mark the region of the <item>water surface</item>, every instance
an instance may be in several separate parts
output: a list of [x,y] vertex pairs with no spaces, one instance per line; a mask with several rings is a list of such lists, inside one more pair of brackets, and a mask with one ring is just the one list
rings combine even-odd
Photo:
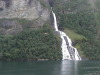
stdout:
[[0,75],[100,75],[100,61],[71,61],[66,60],[62,61],[39,61],[35,62],[37,61],[33,62],[35,61],[27,62],[0,62]]

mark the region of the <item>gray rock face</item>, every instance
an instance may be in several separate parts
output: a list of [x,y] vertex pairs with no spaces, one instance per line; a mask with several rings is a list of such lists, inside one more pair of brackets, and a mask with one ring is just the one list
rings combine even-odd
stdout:
[[[0,0],[0,18],[25,18],[29,20],[38,19],[39,17],[43,17],[44,20],[47,20],[49,17],[49,11],[46,7],[42,7],[44,6],[42,5],[40,0]],[[44,2],[41,2],[45,4],[45,0]]]
[[0,29],[0,33],[3,34],[7,35],[10,34],[16,34],[22,31],[23,29],[19,22],[16,20],[3,20],[3,21],[0,25],[2,28]]
[[[34,21],[34,22],[33,26],[37,24],[37,26],[41,26],[46,22],[48,21],[50,17],[49,4],[48,0],[0,0],[0,19],[16,19],[14,18],[20,19],[24,19]],[[5,25],[3,26],[6,26],[6,23],[4,23]],[[23,29],[21,27],[19,28]],[[13,24],[15,27],[14,23]],[[18,25],[20,26],[22,25]],[[11,24],[11,21],[10,22]]]

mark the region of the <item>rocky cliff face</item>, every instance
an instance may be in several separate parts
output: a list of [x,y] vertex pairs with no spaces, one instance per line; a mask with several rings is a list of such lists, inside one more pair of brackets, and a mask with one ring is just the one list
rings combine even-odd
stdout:
[[[0,19],[3,21],[0,21],[0,32],[4,34],[11,34],[12,32],[14,33],[19,27],[19,31],[18,29],[19,33],[22,29],[23,31],[23,26],[16,20],[13,19],[25,19],[31,21],[35,21],[31,23],[31,25],[29,24],[30,27],[34,27],[34,26],[36,27],[41,26],[46,22],[49,20],[50,13],[49,8],[49,4],[48,0],[0,0]],[[17,24],[17,28],[16,30],[16,26]],[[8,33],[6,32],[9,31]],[[5,20],[6,18],[6,22]],[[9,20],[10,18],[10,22]]]

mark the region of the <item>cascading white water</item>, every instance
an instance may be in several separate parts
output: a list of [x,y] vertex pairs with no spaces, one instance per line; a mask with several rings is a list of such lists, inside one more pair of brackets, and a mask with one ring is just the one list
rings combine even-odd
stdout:
[[52,12],[54,19],[54,25],[55,31],[59,32],[60,34],[60,36],[62,40],[62,46],[61,44],[63,58],[61,59],[66,60],[64,59],[73,60],[81,60],[81,58],[77,50],[77,49],[72,46],[72,42],[70,38],[63,32],[58,30],[57,21],[55,13],[52,11]]

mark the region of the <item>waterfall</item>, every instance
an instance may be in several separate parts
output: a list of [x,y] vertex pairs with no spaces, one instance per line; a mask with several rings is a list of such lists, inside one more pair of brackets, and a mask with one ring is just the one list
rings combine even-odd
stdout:
[[[62,54],[63,58],[61,59],[66,60],[64,59],[71,60],[81,60],[81,58],[77,50],[77,49],[72,46],[72,42],[70,38],[63,32],[58,29],[56,16],[54,12],[53,11],[52,12],[54,20],[54,25],[55,31],[59,33],[62,40],[61,49],[62,47]],[[51,9],[52,10],[52,7]]]

